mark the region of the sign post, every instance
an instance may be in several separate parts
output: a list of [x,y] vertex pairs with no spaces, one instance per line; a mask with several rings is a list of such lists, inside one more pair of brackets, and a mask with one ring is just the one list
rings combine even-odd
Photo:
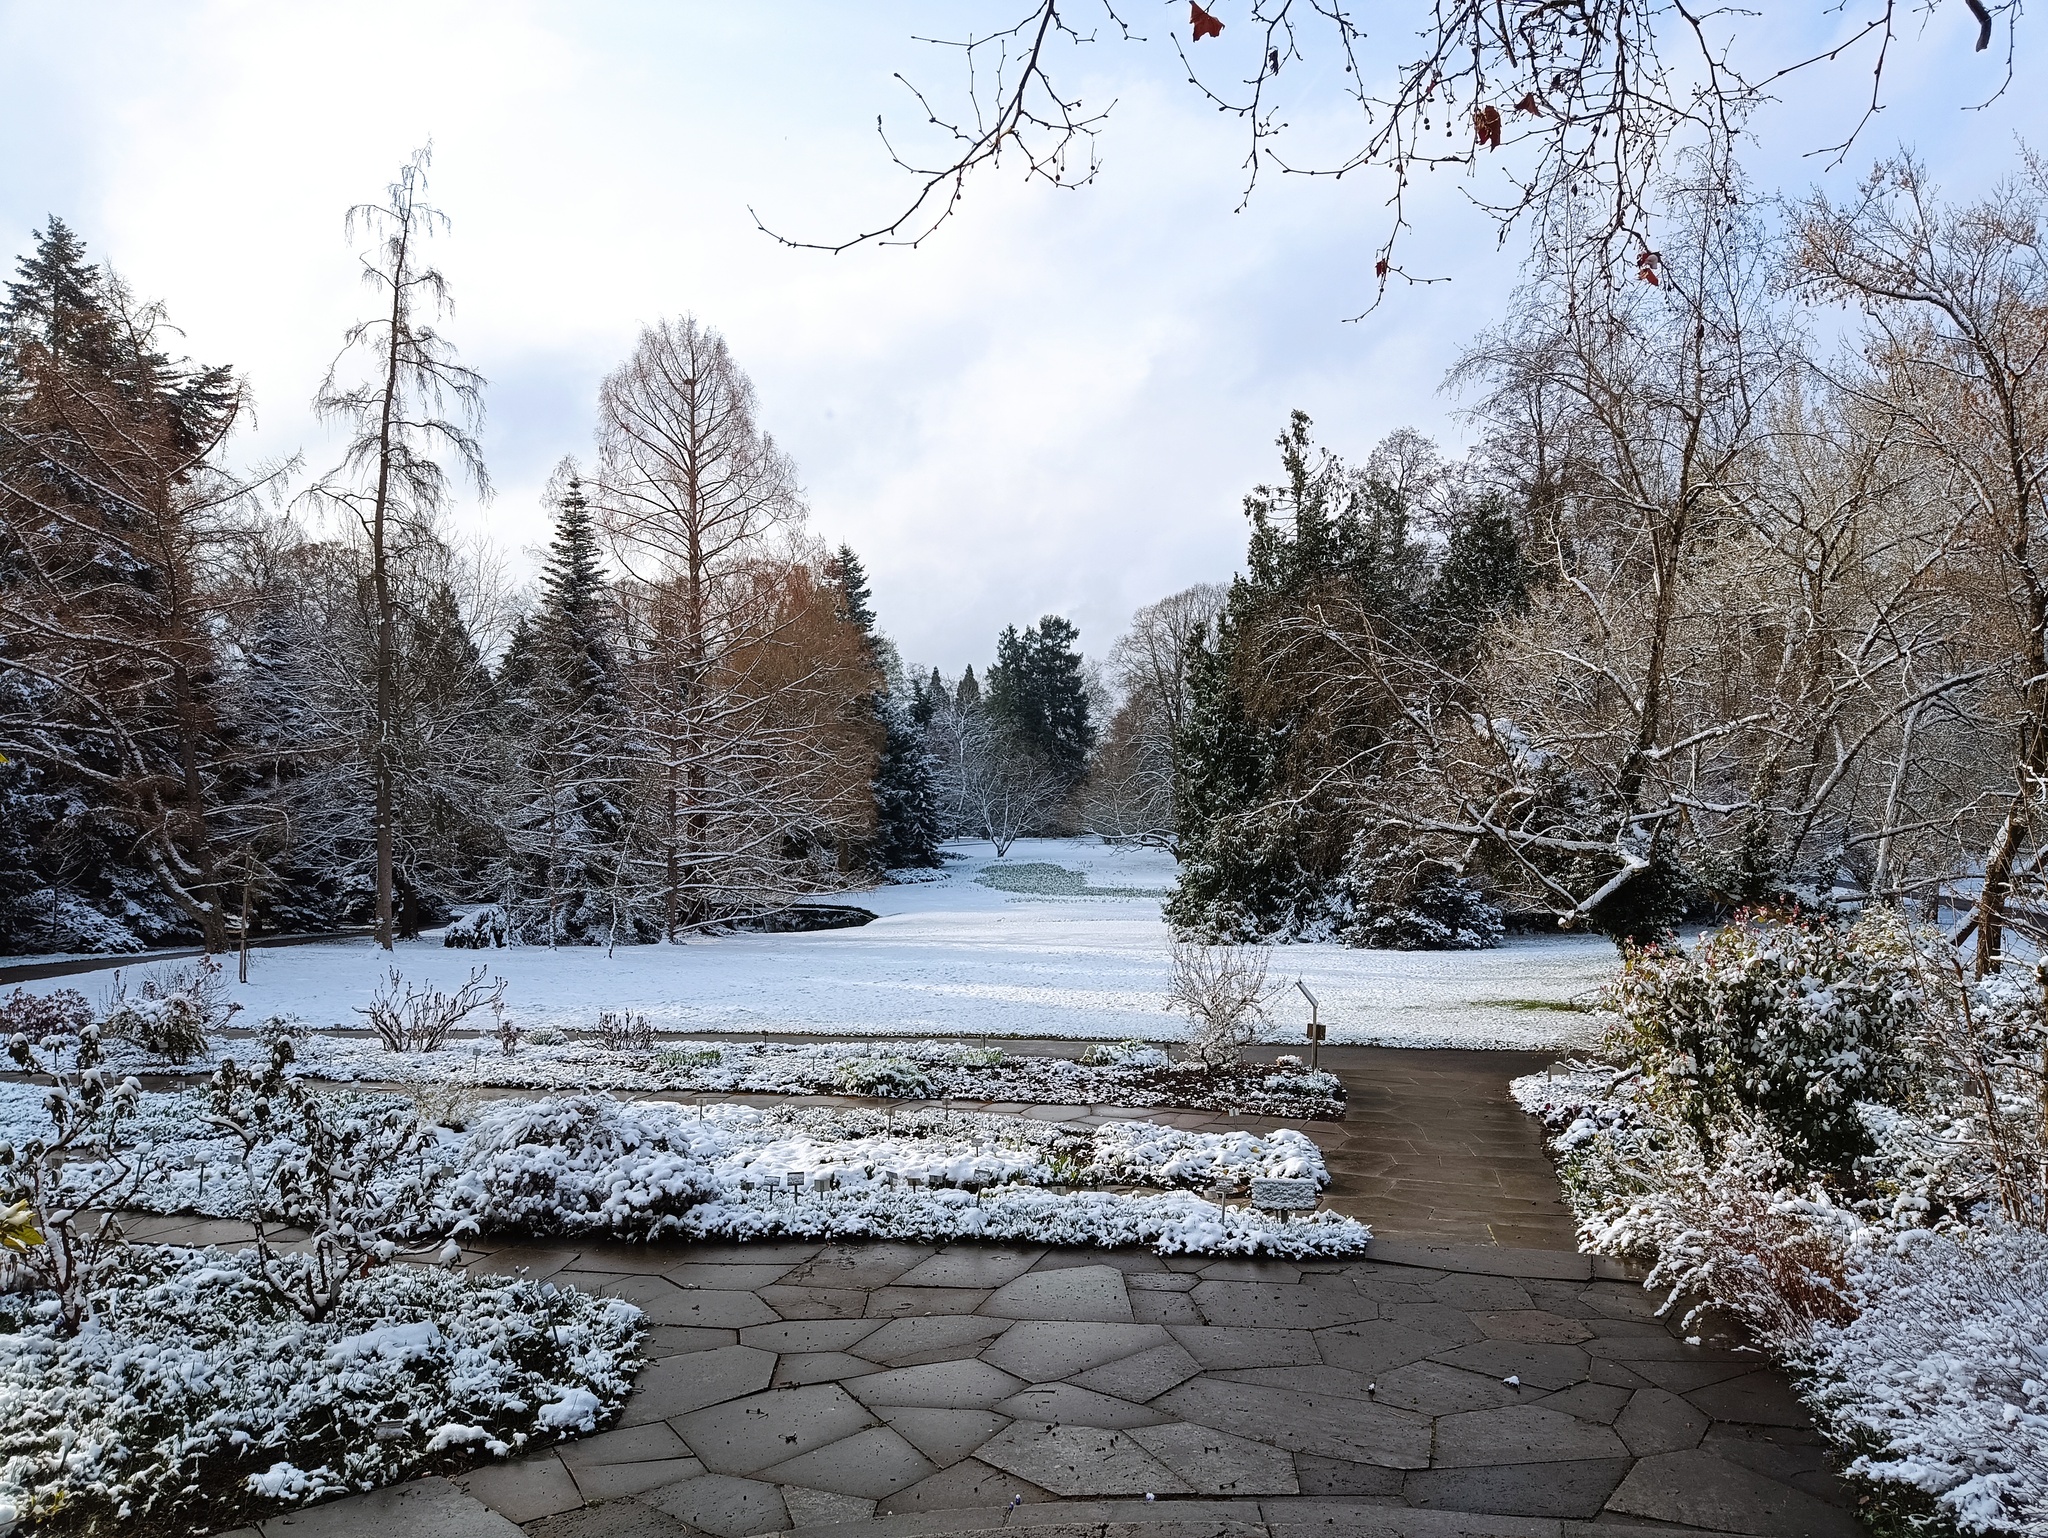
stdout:
[[1306,1034],[1310,1047],[1310,1068],[1312,1072],[1318,1070],[1320,1045],[1325,1038],[1326,1028],[1319,1020],[1319,1003],[1303,981],[1297,978],[1296,987],[1311,1006],[1311,1017],[1306,1029]]

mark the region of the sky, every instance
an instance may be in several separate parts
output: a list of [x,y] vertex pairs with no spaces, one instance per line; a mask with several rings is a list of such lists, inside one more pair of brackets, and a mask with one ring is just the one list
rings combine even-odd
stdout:
[[[1075,192],[1028,184],[1009,163],[975,181],[959,214],[922,247],[827,254],[778,246],[755,219],[802,239],[833,240],[893,217],[908,188],[875,135],[877,114],[911,143],[922,118],[896,73],[956,102],[958,62],[929,42],[1014,17],[1021,0],[562,0],[354,0],[347,5],[275,0],[0,0],[0,255],[24,252],[49,214],[64,217],[143,296],[163,301],[191,356],[246,375],[258,412],[234,452],[246,464],[300,453],[309,474],[332,462],[336,443],[308,406],[348,327],[369,302],[342,226],[349,205],[377,199],[414,148],[432,141],[431,196],[453,223],[432,250],[458,301],[446,331],[489,383],[485,448],[496,496],[458,498],[450,525],[505,552],[516,577],[548,534],[541,488],[563,455],[589,455],[597,387],[651,321],[688,312],[723,332],[758,388],[765,425],[798,464],[818,537],[852,545],[867,564],[882,624],[913,663],[983,667],[1002,626],[1062,612],[1101,657],[1137,607],[1194,582],[1227,579],[1244,555],[1243,495],[1277,468],[1273,440],[1297,407],[1339,453],[1362,458],[1389,431],[1412,426],[1458,449],[1470,433],[1440,381],[1464,344],[1502,316],[1518,278],[1519,248],[1470,207],[1460,178],[1439,173],[1418,189],[1405,265],[1450,281],[1399,290],[1366,318],[1385,182],[1267,177],[1241,212],[1243,130],[1188,87],[1166,35],[1187,30],[1185,0],[1130,0],[1136,43],[1104,36],[1072,53],[1065,80],[1090,109],[1109,107],[1098,178]],[[1795,78],[1756,120],[1746,164],[1762,190],[1847,189],[1877,155],[1911,144],[1953,192],[1978,192],[2006,170],[2047,76],[2023,24],[2011,90],[1975,111],[2004,72],[2003,40],[1981,56],[1962,0],[1901,17],[1881,114],[1840,167],[1807,153],[1845,134],[1869,89],[1867,58]],[[1730,22],[1747,57],[1788,59],[1843,34],[1857,14],[1813,6]],[[1289,122],[1303,152],[1341,146],[1347,125],[1325,59],[1290,73]],[[1227,31],[1195,58],[1240,66],[1250,0],[1214,0]]]

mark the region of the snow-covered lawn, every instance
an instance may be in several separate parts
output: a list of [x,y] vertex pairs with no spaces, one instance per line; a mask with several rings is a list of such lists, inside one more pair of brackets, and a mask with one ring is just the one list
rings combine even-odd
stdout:
[[[1059,896],[1042,889],[1067,884],[1024,878],[1033,891],[1006,891],[976,880],[982,870],[1048,864],[1081,873],[1089,887],[1166,893],[1175,878],[1173,861],[1158,851],[1106,846],[1091,840],[1023,840],[1000,863],[987,843],[957,843],[939,879],[869,889],[846,898],[880,915],[863,928],[818,933],[706,937],[677,946],[472,951],[444,949],[436,937],[401,944],[391,958],[361,940],[253,952],[251,984],[234,987],[248,1023],[277,1013],[296,1014],[317,1026],[360,1025],[357,1014],[392,960],[409,979],[454,988],[479,961],[508,980],[507,1003],[522,1024],[587,1030],[599,1009],[639,1008],[665,1033],[716,1033],[1173,1040],[1185,1023],[1162,1008],[1171,945],[1156,896]],[[1303,978],[1319,998],[1331,1041],[1416,1046],[1559,1048],[1588,1045],[1598,1036],[1598,1017],[1561,1007],[1588,998],[1615,962],[1613,945],[1596,936],[1519,937],[1491,952],[1424,953],[1358,951],[1324,944],[1276,950],[1272,978]],[[1307,1005],[1291,990],[1276,1006],[1280,1040],[1298,1040]],[[37,992],[73,985],[95,998],[105,975],[27,984]]]
[[66,1531],[167,1535],[218,1530],[295,1505],[592,1431],[622,1407],[638,1364],[639,1311],[629,1304],[529,1281],[481,1280],[406,1265],[377,1271],[357,1282],[327,1319],[310,1324],[263,1292],[249,1254],[139,1246],[96,1300],[95,1316],[77,1336],[65,1340],[50,1325],[54,1304],[19,1294],[0,1297],[0,1532],[22,1523]]

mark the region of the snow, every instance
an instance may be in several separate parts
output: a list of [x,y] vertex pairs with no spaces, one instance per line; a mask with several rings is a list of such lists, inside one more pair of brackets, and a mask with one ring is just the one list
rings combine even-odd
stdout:
[[[1077,840],[1020,840],[1002,862],[987,842],[956,842],[938,879],[874,887],[845,897],[880,916],[861,928],[800,934],[704,936],[675,947],[444,949],[437,935],[399,944],[393,957],[358,939],[251,952],[251,984],[229,984],[247,1023],[286,1013],[322,1027],[362,1025],[357,1014],[392,961],[412,981],[453,989],[480,963],[508,980],[507,1004],[522,1026],[587,1031],[600,1009],[642,1009],[661,1033],[781,1034],[1175,1040],[1186,1023],[1163,1009],[1171,942],[1159,906],[1175,877],[1174,862],[1160,851]],[[1473,952],[1379,952],[1325,945],[1280,947],[1270,969],[1276,982],[1303,978],[1321,1001],[1329,1041],[1414,1046],[1556,1049],[1590,1045],[1598,1036],[1599,1016],[1555,1006],[1589,999],[1615,965],[1614,947],[1598,936],[1514,937],[1498,949]],[[1084,874],[1090,887],[1154,891],[1162,896],[1063,896],[998,890],[975,879],[986,867],[1052,864]],[[1307,1006],[1291,988],[1276,1006],[1277,1040],[1298,1039]],[[25,984],[32,992],[81,985],[93,997],[93,980],[57,978]]]
[[143,1246],[130,1250],[119,1280],[100,1291],[89,1327],[68,1340],[51,1329],[52,1303],[16,1294],[0,1300],[0,1523],[63,1510],[78,1530],[210,1531],[233,1526],[287,1507],[449,1466],[443,1448],[465,1445],[498,1457],[593,1428],[623,1405],[638,1363],[639,1311],[626,1303],[530,1281],[477,1279],[407,1265],[374,1271],[355,1284],[328,1320],[310,1324],[263,1293],[252,1254]]

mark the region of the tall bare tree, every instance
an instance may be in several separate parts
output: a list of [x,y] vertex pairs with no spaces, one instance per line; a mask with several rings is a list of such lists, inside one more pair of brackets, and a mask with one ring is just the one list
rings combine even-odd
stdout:
[[[375,699],[372,735],[367,754],[372,780],[377,944],[392,945],[398,717],[401,709],[399,611],[394,569],[432,538],[432,522],[448,496],[449,478],[437,455],[450,454],[483,497],[491,487],[475,435],[482,421],[484,378],[456,361],[454,347],[435,327],[454,307],[444,275],[424,260],[423,245],[450,222],[425,200],[431,147],[417,151],[379,202],[351,208],[344,225],[352,239],[360,232],[370,245],[360,258],[364,283],[380,298],[378,313],[353,325],[314,402],[319,415],[343,421],[351,435],[338,469],[317,489],[321,500],[345,509],[368,544],[375,640],[371,663]],[[356,365],[353,383],[343,380],[344,364]]]

